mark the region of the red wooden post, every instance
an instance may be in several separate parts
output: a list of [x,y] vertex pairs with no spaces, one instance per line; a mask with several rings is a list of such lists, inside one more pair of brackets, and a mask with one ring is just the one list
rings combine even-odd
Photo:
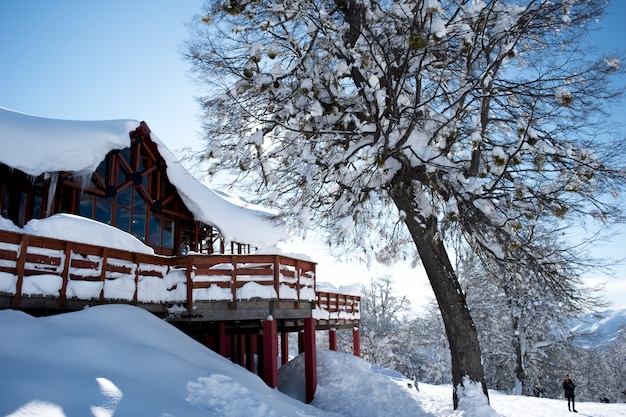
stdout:
[[247,334],[246,337],[246,369],[254,373],[255,371],[255,362],[254,358],[257,353],[257,334]]
[[[238,353],[239,351],[239,338],[237,334],[232,334],[230,337],[229,346],[230,344],[230,349],[231,355],[230,353],[231,362],[241,365],[238,361],[239,357]],[[236,331],[236,329],[233,330]]]
[[218,353],[222,356],[226,357],[227,353],[227,339],[225,329],[225,323],[223,322],[219,322],[218,325]]
[[360,357],[361,352],[360,349],[360,335],[358,327],[354,327],[353,330],[353,354]]
[[233,254],[231,257],[232,266],[233,266],[231,278],[231,296],[232,300],[230,305],[232,310],[237,308],[237,285],[238,270],[237,272],[238,267],[236,258]]
[[315,334],[315,318],[308,318],[304,320],[305,362],[305,387],[306,391],[305,396],[307,404],[313,401],[316,389],[317,383],[316,351]]
[[237,363],[242,366],[246,365],[245,364],[246,341],[246,339],[245,334],[241,334],[236,337],[239,339],[237,357],[238,355]]
[[301,299],[301,293],[300,295],[301,287],[301,274],[302,270],[301,263],[299,259],[296,260],[295,270],[296,286],[297,300],[300,301]]
[[101,271],[99,279],[102,285],[101,290],[99,296],[99,303],[103,304],[105,295],[105,286],[106,276],[108,261],[108,248],[104,247],[102,252],[101,267]]
[[278,339],[276,321],[271,318],[263,321],[263,378],[267,385],[273,388],[278,387],[278,368],[277,364],[278,348]]
[[288,338],[289,334],[285,331],[281,332],[281,365],[283,365],[287,363],[289,359],[289,353]]
[[29,243],[29,239],[28,235],[22,235],[21,242],[16,261],[16,273],[17,277],[16,286],[16,292],[12,301],[12,308],[16,309],[19,308],[21,297],[22,288],[24,276],[25,265]]
[[193,309],[193,281],[192,277],[193,271],[193,260],[191,256],[187,256],[186,277],[186,298],[187,296],[186,304],[186,308],[190,313]]
[[265,365],[264,362],[264,336],[262,328],[257,337],[257,375],[263,379]]
[[298,353],[300,354],[304,352],[304,332],[302,331],[301,330],[298,334]]
[[72,244],[67,240],[65,243],[64,252],[65,259],[64,260],[64,264],[62,272],[62,286],[60,290],[60,294],[58,304],[58,309],[63,309],[66,299],[66,295],[69,278],[69,274],[71,263]]
[[332,328],[331,328],[328,335],[329,337],[329,350],[336,351],[337,351],[337,333],[336,329]]
[[273,262],[273,283],[277,298],[276,297],[275,306],[278,309],[280,305],[280,268],[281,266],[279,257],[276,255]]

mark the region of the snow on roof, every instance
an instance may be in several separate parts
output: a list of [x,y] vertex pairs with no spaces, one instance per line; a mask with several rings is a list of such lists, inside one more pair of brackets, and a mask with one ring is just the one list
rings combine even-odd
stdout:
[[110,150],[127,148],[130,143],[129,132],[139,127],[139,122],[131,120],[89,121],[73,121],[42,118],[19,113],[0,107],[0,143],[2,147],[0,154],[0,162],[34,176],[49,172],[66,171],[80,173],[90,173],[95,171]]
[[171,183],[177,188],[178,192],[187,208],[191,211],[196,219],[218,228],[222,234],[227,240],[252,244],[259,247],[273,246],[279,241],[285,239],[281,229],[274,220],[275,214],[255,206],[250,205],[239,198],[206,186],[190,174],[173,154],[159,139],[155,134],[151,132],[151,140],[157,145],[159,152],[166,162],[167,166],[167,175]]
[[[0,107],[0,162],[34,176],[61,171],[73,172],[79,175],[93,173],[111,150],[126,148],[130,146],[130,133],[141,124],[135,120],[79,121],[48,119],[19,113]],[[273,213],[248,205],[242,200],[224,194],[204,185],[187,171],[176,157],[158,138],[155,134],[151,132],[151,139],[157,145],[159,152],[167,164],[167,174],[170,181],[176,188],[183,201],[196,220],[218,228],[226,240],[245,243],[260,247],[273,246],[285,237],[281,228],[275,224]]]

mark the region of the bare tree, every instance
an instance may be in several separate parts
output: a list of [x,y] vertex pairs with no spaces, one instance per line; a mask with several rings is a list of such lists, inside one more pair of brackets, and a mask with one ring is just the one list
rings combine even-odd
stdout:
[[358,0],[210,0],[194,26],[186,54],[199,81],[208,87],[208,95],[201,98],[207,142],[204,158],[210,174],[229,168],[238,186],[256,185],[268,202],[284,209],[285,219],[301,230],[314,226],[327,231],[329,243],[353,243],[364,256],[386,261],[419,255],[439,305],[450,347],[454,406],[458,406],[457,388],[468,382],[478,382],[487,396],[476,329],[446,247],[447,232],[457,230],[475,250],[495,262],[518,261],[545,272],[541,277],[550,279],[550,260],[535,252],[531,243],[534,224],[540,219],[573,221],[592,217],[605,221],[621,218],[619,203],[610,196],[623,188],[624,180],[618,158],[623,152],[622,144],[607,136],[602,112],[618,95],[609,82],[622,72],[618,58],[591,53],[582,45],[589,23],[602,16],[605,0],[482,0],[407,0],[374,2]]
[[398,370],[396,365],[398,360],[397,356],[398,346],[406,343],[402,338],[405,333],[406,326],[401,316],[402,313],[406,313],[410,307],[410,302],[407,297],[394,294],[392,279],[389,275],[370,280],[369,287],[362,286],[361,311],[361,326],[363,343],[362,348],[362,356],[373,364]]
[[550,259],[550,271],[526,265],[523,258],[517,262],[494,263],[487,259],[477,257],[470,251],[456,250],[462,259],[459,275],[466,293],[470,310],[476,322],[483,351],[484,363],[491,367],[491,387],[511,390],[517,395],[530,395],[536,387],[537,377],[543,371],[539,365],[546,351],[567,341],[571,319],[595,308],[607,307],[598,294],[599,288],[591,288],[583,284],[581,275],[593,266],[601,266],[604,260],[591,257],[583,247],[569,245],[561,239],[557,230],[536,225],[533,241],[528,243],[543,259]]

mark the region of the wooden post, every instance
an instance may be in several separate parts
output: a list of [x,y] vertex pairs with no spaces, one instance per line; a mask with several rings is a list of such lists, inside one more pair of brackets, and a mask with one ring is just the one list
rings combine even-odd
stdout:
[[225,329],[225,323],[223,322],[219,322],[218,325],[218,352],[221,356],[226,357],[227,353],[227,339]]
[[99,280],[102,284],[99,297],[99,303],[102,304],[104,303],[105,293],[106,274],[107,270],[108,260],[108,252],[109,252],[108,248],[104,247],[103,249],[101,263],[101,270]]
[[328,333],[329,339],[329,350],[336,351],[337,351],[337,333],[336,329],[332,328],[331,328]]
[[265,364],[264,362],[265,358],[264,351],[264,333],[262,328],[257,335],[257,375],[263,379],[264,375]]
[[254,358],[257,353],[257,334],[246,334],[246,369],[254,373],[255,371],[255,363]]
[[271,317],[268,319],[263,321],[263,358],[264,356],[263,364],[263,378],[267,385],[273,388],[278,387],[278,368],[277,364],[278,348],[278,338],[276,321]]
[[302,331],[301,330],[298,334],[298,354],[299,354],[303,353],[305,349],[304,346],[304,332]]
[[316,389],[317,383],[316,351],[315,332],[315,318],[306,318],[304,321],[305,359],[305,387],[306,391],[305,396],[307,404],[313,401]]
[[[241,365],[240,361],[238,363],[239,357],[238,353],[240,348],[239,344],[240,340],[239,339],[238,334],[235,333],[230,336],[230,350],[231,354],[230,355],[231,361],[235,364]],[[238,329],[233,329],[234,333]]]
[[186,269],[186,298],[187,296],[186,305],[186,310],[190,313],[193,309],[193,281],[192,277],[193,271],[193,257],[187,255],[186,264],[187,264]]
[[354,327],[353,330],[353,354],[360,357],[361,352],[360,349],[360,335],[358,327]]
[[62,310],[64,308],[66,297],[67,288],[69,279],[69,273],[71,264],[71,260],[72,246],[70,242],[66,240],[64,250],[64,254],[65,258],[62,273],[62,286],[60,290],[58,305],[58,309]]
[[281,266],[279,258],[276,254],[273,261],[273,283],[277,298],[275,302],[275,308],[280,308],[280,266]]
[[240,334],[236,336],[238,339],[238,350],[236,354],[238,358],[237,359],[237,363],[242,366],[245,366],[245,362],[246,342],[246,338],[244,334]]
[[16,286],[16,292],[12,301],[12,308],[16,309],[19,308],[23,283],[25,266],[29,241],[28,235],[23,234],[18,254],[16,261],[16,273],[17,277]]
[[135,264],[134,288],[134,292],[132,302],[133,305],[137,305],[138,301],[138,287],[140,271],[141,261],[140,257],[138,253],[133,253],[133,260]]
[[232,255],[231,258],[231,262],[233,267],[231,275],[231,296],[232,300],[230,304],[230,308],[234,310],[237,308],[237,286],[238,268],[236,256]]
[[289,334],[285,331],[281,332],[281,365],[283,365],[287,363],[289,359],[289,353],[288,338]]

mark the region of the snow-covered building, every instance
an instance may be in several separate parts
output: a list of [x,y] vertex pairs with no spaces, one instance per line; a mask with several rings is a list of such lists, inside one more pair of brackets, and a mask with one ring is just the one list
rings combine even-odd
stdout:
[[[314,352],[316,328],[352,327],[359,323],[359,295],[316,289],[315,263],[306,256],[286,255],[274,246],[285,237],[275,214],[202,184],[188,172],[145,123],[132,120],[94,121],[71,121],[40,118],[0,108],[0,308],[15,308],[34,312],[67,311],[104,303],[129,303],[138,305],[166,319],[189,334],[236,362],[254,369],[254,356],[261,350],[269,364],[261,365],[266,383],[276,384],[278,333],[282,334],[281,354],[285,361],[289,355],[286,334],[304,329],[303,349]],[[331,349],[336,341],[331,331]],[[355,351],[358,355],[358,336],[355,340]],[[306,391],[312,396],[314,385]]]

